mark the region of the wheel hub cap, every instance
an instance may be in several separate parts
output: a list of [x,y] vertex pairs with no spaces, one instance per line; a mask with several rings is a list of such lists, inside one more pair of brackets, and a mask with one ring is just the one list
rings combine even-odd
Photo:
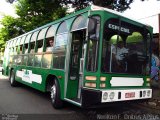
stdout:
[[56,92],[56,86],[54,84],[51,89],[51,99],[54,100],[55,100]]

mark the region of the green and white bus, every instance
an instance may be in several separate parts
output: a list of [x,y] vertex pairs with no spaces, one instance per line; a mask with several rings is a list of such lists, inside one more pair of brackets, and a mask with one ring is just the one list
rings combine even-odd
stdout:
[[[8,41],[5,48],[3,68],[3,75],[8,75],[11,86],[16,86],[18,82],[27,85],[43,92],[50,92],[52,104],[55,108],[61,108],[64,101],[69,102],[81,107],[89,107],[102,105],[107,105],[113,103],[117,103],[125,101],[131,101],[129,102],[147,100],[152,97],[152,91],[150,88],[150,71],[151,51],[152,27],[148,26],[125,17],[117,12],[104,8],[93,5],[85,9],[69,15],[59,20],[50,23]],[[123,50],[118,49],[120,41],[123,45]],[[53,46],[49,46],[50,39],[54,40]]]

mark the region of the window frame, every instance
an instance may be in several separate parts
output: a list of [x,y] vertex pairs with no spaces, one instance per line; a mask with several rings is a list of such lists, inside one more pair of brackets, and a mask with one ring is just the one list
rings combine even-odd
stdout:
[[[87,17],[83,15],[78,15],[74,20],[72,24],[72,26],[70,32],[79,31],[77,30],[87,29]],[[82,27],[77,26],[79,27],[76,28],[73,28],[76,23],[77,25],[78,23],[77,22],[78,18],[81,18],[79,17],[83,18],[84,21],[85,19],[85,23],[86,25]],[[81,21],[80,22],[81,24]],[[74,23],[75,23],[75,24],[74,24]]]
[[[151,39],[151,33],[149,31],[147,28],[144,28],[146,27],[139,24],[133,23],[130,21],[129,22],[125,19],[118,17],[112,17],[108,19],[104,22],[103,33],[102,37],[103,37],[102,43],[104,43],[104,38],[105,28],[107,27],[105,27],[108,22],[112,20],[110,19],[116,19],[120,22],[117,24],[115,24],[121,27],[122,26],[121,23],[122,21],[124,25],[124,23],[130,24],[134,26],[137,26],[135,27],[137,28],[141,28],[137,31],[142,35],[143,38],[143,42],[142,40],[144,47],[143,45],[144,48],[142,49],[148,49],[148,47],[146,47],[147,43],[144,44],[144,42],[145,42],[147,41],[144,34],[145,34],[146,29],[148,34],[149,33]],[[128,74],[133,75],[146,75],[146,72],[144,74],[143,72],[139,74],[140,73],[131,73],[117,72],[113,72],[109,70],[108,71],[104,71],[103,68],[103,63],[102,59],[103,53],[103,45],[102,47],[101,60],[100,71],[103,73],[108,74],[106,73],[112,74],[110,73],[115,74],[121,74],[130,75]],[[126,34],[122,31],[118,30],[110,30],[113,32],[118,34],[115,35],[123,36],[121,35]],[[129,29],[132,28],[130,33],[127,34],[133,33],[131,35],[135,32],[138,32],[134,30],[138,30],[134,27],[130,27],[130,26],[128,27]],[[129,35],[126,37],[126,41],[125,42],[127,41],[127,38]],[[109,62],[109,67],[111,66]],[[110,23],[114,23],[116,22],[112,22]],[[151,40],[150,38],[150,42]],[[146,71],[146,67],[145,70]],[[108,42],[109,44],[109,41]],[[150,65],[150,62],[149,63]]]
[[[65,49],[60,50],[62,49],[58,50],[60,49],[56,49],[56,46],[57,36],[62,36],[60,35],[64,36],[62,35],[67,34],[67,42],[68,44],[68,40],[69,32],[70,31],[67,25],[67,23],[68,25],[67,20],[61,22],[60,23],[57,28],[54,41],[54,45],[53,49],[54,47],[52,59],[52,64],[51,68],[53,69],[57,69],[64,70],[65,69],[65,65],[66,53],[66,49],[65,51],[66,47],[64,47]],[[64,61],[63,66],[63,68],[59,68],[62,66],[60,64],[58,67],[54,67],[54,58],[57,54],[58,55],[62,56],[64,53],[64,58],[63,63]],[[63,30],[64,26],[63,25],[65,22],[65,27],[66,27],[65,31]],[[68,45],[66,44],[62,46],[66,46]],[[59,31],[60,28],[62,31]]]
[[[101,24],[102,19],[100,15],[97,14],[93,15],[92,15],[87,18],[89,19],[91,17],[98,17],[99,19],[98,18],[99,24],[99,29],[98,34],[99,32],[99,38],[97,40],[97,52],[96,50],[97,53],[95,61],[96,61],[96,70],[92,71],[87,69],[89,68],[87,67],[88,65],[88,57],[89,53],[88,55],[89,49],[89,44],[90,40],[88,39],[90,39],[88,36],[87,43],[87,50],[86,54],[87,52],[85,63],[85,68],[87,72],[92,72],[93,73],[97,72],[99,68],[98,69],[99,56],[99,52],[101,50],[99,50],[101,42],[100,44],[101,41],[99,40],[102,38],[100,38],[102,31],[101,33],[101,28],[102,22]],[[89,23],[88,21],[87,30],[88,28]]]

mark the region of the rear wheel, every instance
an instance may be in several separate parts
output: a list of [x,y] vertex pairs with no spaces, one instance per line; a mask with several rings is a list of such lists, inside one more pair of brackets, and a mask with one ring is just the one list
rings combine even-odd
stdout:
[[59,109],[57,108],[62,108],[63,104],[63,102],[60,97],[60,88],[58,83],[56,79],[54,82],[54,83],[51,88],[51,101],[54,108]]
[[11,70],[10,77],[9,78],[11,86],[16,87],[18,83],[17,82],[16,80],[15,82],[15,75],[14,70]]

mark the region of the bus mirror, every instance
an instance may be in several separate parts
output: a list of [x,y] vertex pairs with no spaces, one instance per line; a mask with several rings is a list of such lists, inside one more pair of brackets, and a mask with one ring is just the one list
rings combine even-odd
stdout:
[[91,34],[96,34],[97,22],[98,21],[94,18],[89,17],[91,18],[89,18],[88,29],[88,33]]
[[96,42],[97,38],[96,34],[91,34],[89,37],[89,39],[94,40],[95,40]]

